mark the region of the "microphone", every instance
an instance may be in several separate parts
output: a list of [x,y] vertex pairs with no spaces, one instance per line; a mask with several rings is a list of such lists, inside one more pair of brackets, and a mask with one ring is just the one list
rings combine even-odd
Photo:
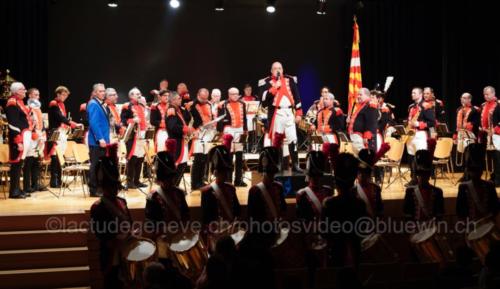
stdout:
[[278,72],[277,70],[277,79],[280,80],[281,75],[279,70]]

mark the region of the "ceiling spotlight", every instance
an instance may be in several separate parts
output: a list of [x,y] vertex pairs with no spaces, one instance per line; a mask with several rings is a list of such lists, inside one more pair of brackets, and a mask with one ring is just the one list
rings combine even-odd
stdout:
[[224,11],[224,0],[216,0],[215,3],[215,11]]
[[268,0],[267,3],[266,11],[269,13],[274,13],[276,11],[275,4],[276,0]]
[[170,0],[169,4],[171,7],[175,9],[179,7],[180,6],[180,2],[177,0]]
[[318,0],[317,3],[317,9],[316,13],[319,15],[326,15],[326,11],[327,5],[326,0]]
[[108,4],[108,7],[114,8],[118,7],[118,1],[116,0],[109,0],[107,6]]

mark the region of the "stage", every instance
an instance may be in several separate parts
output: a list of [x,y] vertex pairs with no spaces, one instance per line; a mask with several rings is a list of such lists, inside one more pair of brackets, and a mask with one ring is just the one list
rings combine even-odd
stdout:
[[[30,198],[22,199],[0,199],[0,216],[24,215],[43,214],[58,214],[81,213],[89,209],[92,204],[97,198],[91,197],[86,193],[84,198],[81,183],[72,183],[70,188],[65,190],[64,194],[58,198],[48,191],[32,193]],[[404,186],[405,180],[401,181],[397,180],[388,187],[384,182],[382,193],[382,197],[385,202],[394,201],[403,201],[405,189]],[[136,209],[144,208],[146,200],[146,195],[150,188],[145,188],[142,192],[136,189],[121,192],[120,196],[126,198],[129,208]],[[443,189],[445,199],[454,199],[458,191],[458,185],[454,183],[462,174],[456,173],[451,180],[446,178],[437,178],[436,185]],[[253,177],[255,183],[259,173],[247,171],[245,174],[245,181],[248,187],[237,187],[237,195],[242,206],[246,206],[247,202],[248,193]],[[191,192],[190,185],[190,176],[187,172],[184,177],[188,194],[186,198],[189,207],[196,208],[200,206],[201,199],[199,189]],[[295,198],[287,198],[286,200],[289,205],[295,204]],[[51,189],[54,193],[59,194],[60,189]],[[446,214],[454,214],[454,212],[447,211]],[[181,188],[183,188],[183,182],[181,182]],[[404,168],[403,172],[407,172]]]

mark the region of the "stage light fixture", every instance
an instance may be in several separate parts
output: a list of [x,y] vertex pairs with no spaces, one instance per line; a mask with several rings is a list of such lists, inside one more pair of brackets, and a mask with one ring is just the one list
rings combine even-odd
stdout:
[[118,1],[116,0],[109,0],[107,6],[108,4],[108,7],[114,8],[118,7]]
[[317,3],[317,9],[316,13],[319,15],[326,15],[326,11],[327,5],[326,1],[328,0],[318,0]]
[[267,0],[267,4],[266,11],[269,13],[274,13],[276,11],[275,4],[276,0]]
[[222,12],[220,11],[224,11],[224,0],[216,0],[215,3],[215,11]]
[[169,4],[172,8],[176,9],[180,6],[180,2],[177,0],[170,0]]

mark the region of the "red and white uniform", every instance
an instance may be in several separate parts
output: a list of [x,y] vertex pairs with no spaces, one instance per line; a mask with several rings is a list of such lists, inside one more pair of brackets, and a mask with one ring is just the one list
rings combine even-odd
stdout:
[[231,148],[231,152],[243,151],[243,144],[239,143],[241,135],[247,132],[246,115],[246,109],[245,104],[241,101],[227,101],[223,107],[219,111],[219,115],[225,114],[224,119],[220,123],[219,130],[222,125],[222,130],[224,134],[229,134],[233,136],[233,144]]
[[120,118],[123,125],[128,127],[128,124],[134,123],[137,117],[138,121],[134,134],[126,144],[127,150],[127,158],[129,159],[133,156],[140,158],[144,157],[146,144],[145,136],[147,128],[146,114],[146,110],[143,105],[136,102],[131,101],[123,105]]
[[168,104],[166,103],[159,103],[151,105],[151,114],[150,119],[151,125],[155,126],[155,137],[154,141],[155,145],[155,151],[157,152],[166,151],[166,141],[168,138],[167,128],[166,121],[167,116]]

